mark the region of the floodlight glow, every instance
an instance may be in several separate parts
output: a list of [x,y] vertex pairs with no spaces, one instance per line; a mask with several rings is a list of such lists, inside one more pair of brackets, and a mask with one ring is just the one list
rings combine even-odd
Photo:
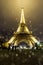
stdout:
[[40,43],[38,40],[37,44],[39,45]]
[[20,46],[21,49],[24,47]]

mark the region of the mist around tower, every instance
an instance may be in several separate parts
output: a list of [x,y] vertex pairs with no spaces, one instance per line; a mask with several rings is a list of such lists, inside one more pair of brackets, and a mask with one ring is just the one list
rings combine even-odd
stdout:
[[0,65],[43,65],[43,0],[0,0]]

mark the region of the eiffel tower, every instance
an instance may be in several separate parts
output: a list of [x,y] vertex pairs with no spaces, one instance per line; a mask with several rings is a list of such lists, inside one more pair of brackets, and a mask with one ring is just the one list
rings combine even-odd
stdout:
[[5,46],[8,47],[10,45],[8,44],[13,44],[14,46],[18,46],[19,44],[23,42],[27,44],[27,45],[32,47],[36,44],[34,43],[38,43],[38,40],[33,36],[31,32],[28,28],[25,21],[24,13],[24,9],[22,7],[21,12],[21,17],[19,25],[16,31],[15,33],[14,31],[14,34],[9,41],[5,43]]

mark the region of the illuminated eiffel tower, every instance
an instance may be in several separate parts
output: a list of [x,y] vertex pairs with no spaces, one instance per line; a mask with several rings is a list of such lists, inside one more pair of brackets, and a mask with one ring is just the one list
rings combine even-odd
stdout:
[[28,46],[32,46],[31,47],[35,45],[35,43],[38,43],[37,39],[33,36],[32,35],[31,30],[30,32],[26,25],[24,14],[24,9],[22,7],[21,12],[21,17],[19,25],[16,32],[14,32],[14,36],[12,36],[10,40],[6,43],[5,44],[6,48],[7,46],[8,48],[9,44],[13,44],[14,46],[18,46],[21,42],[25,42]]

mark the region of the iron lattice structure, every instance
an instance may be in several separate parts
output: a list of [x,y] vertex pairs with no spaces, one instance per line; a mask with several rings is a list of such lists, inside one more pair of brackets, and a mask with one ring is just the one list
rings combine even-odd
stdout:
[[18,46],[20,43],[21,42],[26,42],[28,46],[34,46],[36,42],[37,44],[38,42],[38,40],[33,36],[31,32],[28,28],[25,21],[24,13],[24,9],[21,9],[21,17],[19,25],[16,31],[15,33],[14,31],[14,37],[13,35],[9,41],[5,43],[5,46],[8,47],[10,43],[11,45],[11,42],[14,46]]

